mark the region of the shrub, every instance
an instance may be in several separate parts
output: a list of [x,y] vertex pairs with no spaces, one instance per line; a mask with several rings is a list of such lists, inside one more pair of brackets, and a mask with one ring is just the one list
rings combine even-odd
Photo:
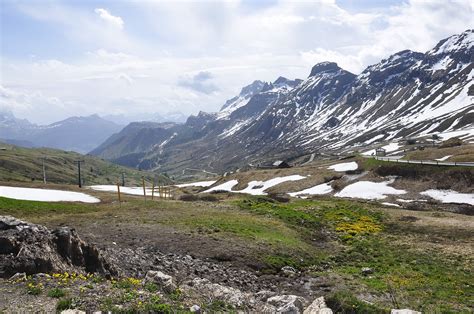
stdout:
[[59,300],[56,306],[56,311],[59,312],[63,311],[64,310],[71,309],[72,307],[72,303],[73,303],[71,298],[66,298],[68,299],[63,299]]
[[443,142],[439,147],[440,148],[444,148],[460,146],[464,143],[463,142],[460,138],[456,137],[453,137]]
[[274,200],[281,203],[288,203],[290,201],[290,197],[284,194],[280,194],[272,193],[274,194],[269,194],[269,197]]
[[214,190],[209,193],[211,194],[219,194],[228,193],[228,191],[226,190]]
[[182,201],[198,201],[199,199],[199,197],[197,195],[193,194],[184,194],[179,197],[179,199]]
[[326,302],[327,306],[332,309],[336,313],[352,313],[387,313],[387,309],[383,309],[371,304],[361,301],[348,292],[343,291],[339,291],[327,297]]
[[48,296],[54,298],[60,298],[64,296],[65,294],[65,293],[62,289],[58,288],[53,288],[48,292]]
[[202,201],[215,202],[219,201],[219,198],[213,195],[209,194],[205,194],[205,195],[200,196],[200,200]]
[[419,202],[411,202],[407,204],[406,203],[405,208],[408,210],[418,211],[422,211],[426,209],[425,208],[424,204],[423,204]]
[[331,188],[332,187],[334,191],[341,191],[345,186],[345,182],[339,179],[340,180],[336,180],[331,184]]
[[213,300],[212,302],[203,306],[203,308],[211,313],[216,312],[220,313],[231,312],[235,309],[234,308],[231,304],[226,303],[225,301],[217,300]]
[[154,283],[148,283],[145,285],[145,289],[150,292],[153,293],[157,291],[158,291],[158,286]]
[[324,183],[328,183],[328,182],[337,180],[343,177],[341,176],[343,175],[332,175],[334,176],[324,177],[323,181],[324,179]]

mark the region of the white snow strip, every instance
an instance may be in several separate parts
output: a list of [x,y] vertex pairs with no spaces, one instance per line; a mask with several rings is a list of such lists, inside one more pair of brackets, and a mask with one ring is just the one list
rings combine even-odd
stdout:
[[353,170],[357,170],[358,168],[358,164],[355,162],[349,162],[347,163],[342,163],[333,165],[328,167],[328,169],[331,169],[340,172],[348,171]]
[[204,181],[188,183],[184,184],[179,184],[175,186],[180,188],[185,187],[208,187],[212,185],[218,181],[212,180],[214,181]]
[[[125,194],[136,195],[143,195],[143,187],[124,187],[120,186],[120,192]],[[96,185],[87,187],[97,191],[112,192],[117,192],[117,186],[115,185]],[[151,195],[152,191],[152,189],[150,188],[146,188],[146,193],[147,195]]]
[[440,161],[444,161],[453,156],[451,155],[447,155],[449,156],[445,156],[441,158],[436,159],[434,160]]
[[443,203],[456,203],[463,204],[463,203],[467,204],[474,205],[474,194],[464,193],[459,193],[455,191],[449,190],[439,190],[431,189],[420,193],[421,195],[425,195],[437,200],[441,201]]
[[314,186],[313,187],[302,190],[301,191],[288,193],[290,196],[295,197],[302,195],[320,195],[327,194],[331,192],[332,192],[331,182],[327,182],[329,183],[325,183]]
[[382,138],[384,138],[385,135],[384,134],[380,134],[376,136],[371,139],[368,140],[364,143],[368,145],[371,144],[376,141]]
[[380,203],[383,205],[395,207],[400,207],[400,205],[393,203],[385,202]]
[[225,191],[232,192],[232,188],[239,183],[238,182],[238,181],[234,179],[229,181],[228,181],[217,186],[211,188],[205,191],[201,192],[202,193],[208,193],[214,191]]
[[393,179],[388,181],[375,183],[375,182],[364,181],[360,181],[352,184],[346,187],[341,191],[334,196],[339,197],[359,198],[364,199],[384,199],[387,194],[394,194],[398,195],[407,193],[403,190],[398,190],[387,185],[393,183]]
[[474,136],[474,128],[472,129],[468,129],[459,131],[455,131],[443,133],[440,133],[439,135],[442,139],[443,140],[447,140],[454,137],[461,137],[461,138],[465,137]]
[[416,200],[404,199],[397,199],[397,201],[404,203],[419,202],[426,202],[426,200],[420,199]]
[[56,190],[46,189],[30,188],[14,187],[0,186],[0,196],[19,200],[39,201],[52,202],[76,202],[93,203],[97,203],[101,201],[99,199],[84,193],[77,192]]
[[244,193],[254,195],[266,195],[267,193],[263,192],[266,190],[281,183],[289,181],[297,181],[306,178],[305,176],[297,175],[292,175],[283,177],[278,177],[265,181],[253,181],[249,182],[247,187],[245,189],[238,191],[233,192]]

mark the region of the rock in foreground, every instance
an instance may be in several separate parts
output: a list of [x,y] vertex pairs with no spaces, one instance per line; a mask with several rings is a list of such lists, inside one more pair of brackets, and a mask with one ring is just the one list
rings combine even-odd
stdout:
[[112,275],[116,274],[115,268],[107,262],[96,247],[81,240],[73,228],[63,227],[51,231],[46,227],[22,221],[10,216],[0,216],[0,278],[8,278],[17,273],[35,274],[40,273],[63,272],[68,271],[73,272],[87,272],[92,273],[97,272],[104,275]]

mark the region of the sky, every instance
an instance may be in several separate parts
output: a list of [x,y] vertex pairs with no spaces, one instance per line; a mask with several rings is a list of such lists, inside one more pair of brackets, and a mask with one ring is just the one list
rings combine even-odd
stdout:
[[358,74],[366,67],[403,49],[425,52],[434,47],[441,39],[474,27],[474,0],[451,1],[447,0],[353,0],[293,1],[271,0],[189,1],[61,0],[0,0],[0,110],[13,112],[18,118],[26,118],[35,123],[46,124],[72,116],[98,114],[102,116],[123,115],[130,120],[144,120],[159,114],[163,115],[178,112],[188,115],[204,111],[218,111],[226,100],[238,94],[242,87],[256,80],[273,81],[280,76],[305,79],[315,63],[326,61],[336,61],[342,68]]

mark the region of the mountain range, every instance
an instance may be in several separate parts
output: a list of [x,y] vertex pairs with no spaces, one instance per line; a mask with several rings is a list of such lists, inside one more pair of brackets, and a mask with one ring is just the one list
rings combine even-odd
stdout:
[[93,115],[85,117],[71,117],[64,120],[47,125],[38,125],[30,123],[28,120],[16,118],[11,112],[0,112],[0,141],[24,147],[47,147],[54,148],[82,153],[86,153],[95,148],[113,134],[121,130],[123,126],[117,124],[102,118],[97,115]]
[[91,152],[96,155],[129,166],[178,174],[198,170],[213,172],[221,172],[272,159],[287,158],[319,151],[339,151],[343,149],[358,149],[373,143],[398,140],[420,135],[470,128],[474,127],[473,67],[474,45],[474,30],[468,30],[440,41],[434,48],[424,53],[405,50],[394,54],[376,64],[370,66],[357,75],[341,68],[334,62],[316,63],[305,80],[292,80],[280,77],[273,82],[255,81],[242,89],[239,95],[228,100],[217,114],[201,112],[195,116],[190,116],[184,124],[132,123]]

